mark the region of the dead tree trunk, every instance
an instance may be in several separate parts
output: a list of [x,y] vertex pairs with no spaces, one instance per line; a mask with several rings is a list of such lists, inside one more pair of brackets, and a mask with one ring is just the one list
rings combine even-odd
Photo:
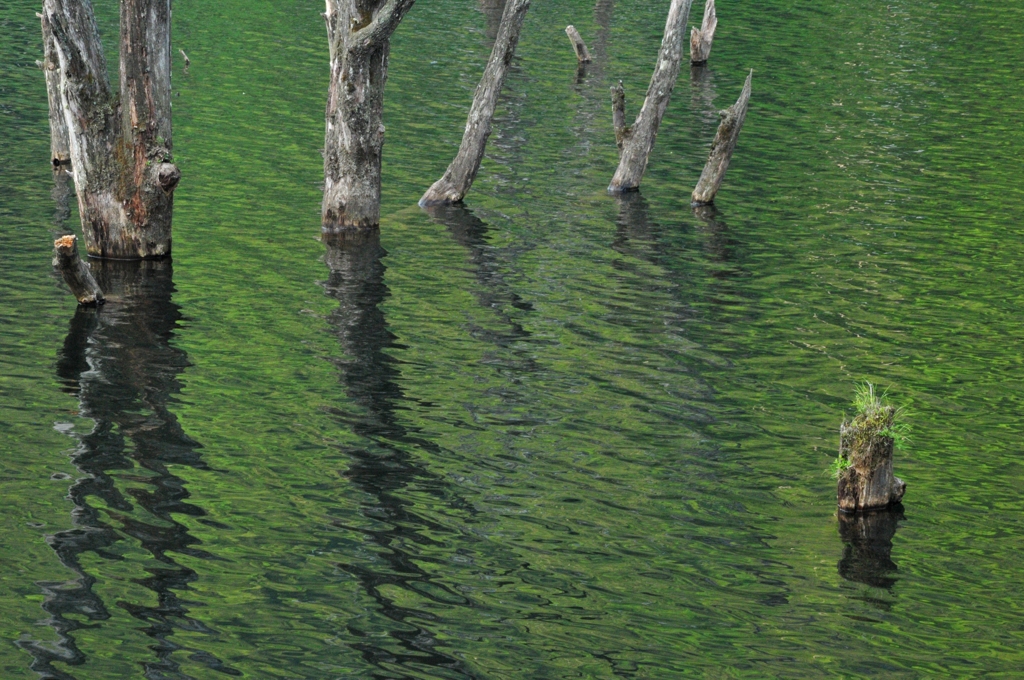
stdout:
[[421,207],[459,203],[470,189],[482,162],[487,141],[492,129],[492,121],[498,98],[516,49],[521,31],[531,0],[509,0],[505,7],[498,36],[483,76],[476,90],[458,153],[442,177],[430,187],[419,201]]
[[104,296],[87,263],[81,260],[77,248],[77,236],[69,235],[57,239],[54,243],[54,253],[53,266],[59,272],[73,294],[81,305],[88,305],[103,304]]
[[710,55],[714,35],[717,24],[717,19],[714,0],[707,0],[701,29],[692,28],[690,39],[691,65],[701,65],[706,63]]
[[692,194],[692,205],[697,206],[711,203],[717,193],[724,178],[737,142],[738,137],[747,113],[751,92],[752,74],[751,70],[738,100],[734,105],[718,114],[723,118],[711,147],[708,159],[697,185]]
[[591,62],[591,56],[579,32],[574,26],[571,25],[566,27],[565,31],[571,42],[579,64],[586,64]]
[[171,162],[170,49],[171,0],[121,0],[120,13],[120,96],[114,97],[107,75],[106,64],[90,0],[43,0],[43,23],[49,23],[59,64],[60,100],[68,132],[71,159],[87,252],[92,256],[125,259],[161,257],[171,253],[172,194],[181,176],[176,166]]
[[[653,149],[658,130],[680,70],[684,32],[693,0],[672,0],[667,18],[664,35],[656,66],[648,89],[646,98],[633,126],[629,129],[621,146],[619,165],[608,188],[611,193],[618,193],[637,190],[647,166],[650,154]],[[617,96],[621,94],[624,121],[624,95],[619,88],[613,88],[613,99],[619,107]]]
[[380,207],[381,160],[385,129],[382,123],[383,101],[389,58],[391,36],[416,0],[327,0],[325,13],[330,51],[330,83],[327,107],[324,158],[325,185],[322,206],[322,230],[326,233],[379,227]]
[[841,429],[839,457],[848,464],[838,478],[837,495],[840,511],[851,512],[883,508],[901,502],[907,485],[893,474],[893,459],[894,439],[887,434],[894,425],[895,409],[890,406],[884,406],[865,414],[860,414],[851,421],[842,425]]
[[51,161],[54,166],[70,163],[70,153],[67,124],[64,115],[60,92],[60,64],[51,26],[45,15],[37,14],[41,21],[44,55],[43,61],[36,63],[43,69],[46,84],[49,109],[49,121],[51,133]]

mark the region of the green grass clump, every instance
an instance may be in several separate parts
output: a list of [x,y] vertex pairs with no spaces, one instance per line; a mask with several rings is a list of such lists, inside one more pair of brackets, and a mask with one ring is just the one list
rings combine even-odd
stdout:
[[837,456],[829,467],[829,473],[833,478],[838,480],[842,473],[851,466],[851,462],[846,458],[842,456]]
[[[878,428],[875,436],[891,438],[895,449],[902,450],[906,448],[910,441],[911,425],[905,421],[906,411],[903,406],[892,407],[887,397],[887,390],[879,394],[872,383],[866,381],[856,386],[853,403],[857,412],[854,417],[854,422],[869,424],[880,419],[888,424]],[[851,461],[841,454],[829,466],[829,472],[833,478],[838,479],[851,465]],[[890,409],[892,414],[890,423],[889,418]]]

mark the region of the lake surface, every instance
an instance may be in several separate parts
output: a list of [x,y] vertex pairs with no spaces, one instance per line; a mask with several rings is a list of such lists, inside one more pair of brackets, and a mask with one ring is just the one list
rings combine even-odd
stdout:
[[[497,25],[500,0],[420,0],[394,38],[388,93],[381,237],[327,246],[318,240],[328,46],[315,0],[176,0],[174,42],[193,62],[174,61],[175,156],[184,176],[176,194],[173,262],[93,265],[113,299],[100,312],[79,309],[51,272],[52,236],[79,228],[73,192],[51,169],[36,3],[0,1],[0,677],[20,678],[636,678],[1013,677],[1024,669],[1023,333],[1024,129],[1024,7],[1019,3],[772,0],[723,4],[709,67],[681,74],[640,194],[615,199],[604,192],[616,164],[608,87],[622,78],[635,116],[655,60],[667,5],[665,0],[537,0],[531,9],[482,170],[465,206],[425,213],[415,202],[451,161]],[[841,525],[828,470],[857,382],[881,385],[911,413],[912,443],[895,461],[909,488],[901,511]],[[755,69],[750,113],[715,210],[693,211],[688,203],[723,108],[735,101],[749,68]],[[563,27],[578,26],[596,61],[579,75]],[[114,0],[96,0],[111,65],[118,17]]]

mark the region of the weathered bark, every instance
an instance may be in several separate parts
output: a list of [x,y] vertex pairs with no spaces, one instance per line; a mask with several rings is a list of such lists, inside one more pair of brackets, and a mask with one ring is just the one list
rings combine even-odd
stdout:
[[728,167],[747,113],[751,91],[752,73],[751,69],[739,98],[735,104],[719,114],[722,120],[712,144],[708,159],[701,176],[692,194],[692,205],[704,205],[712,202],[720,187]]
[[54,243],[55,249],[53,263],[54,268],[59,272],[73,294],[81,305],[92,305],[101,304],[105,301],[103,292],[93,276],[87,263],[81,260],[77,248],[77,236],[69,235],[57,239]]
[[692,28],[690,39],[691,65],[700,65],[706,63],[710,55],[715,30],[717,26],[717,18],[714,0],[707,0],[701,29]]
[[570,25],[566,27],[565,31],[571,42],[579,64],[586,64],[591,62],[591,56],[578,30],[574,26]]
[[60,84],[59,59],[50,22],[44,14],[36,13],[41,22],[44,56],[42,62],[37,62],[43,71],[46,84],[49,109],[49,120],[51,135],[51,162],[56,166],[69,163],[71,159],[67,126],[61,101]]
[[498,98],[516,49],[521,31],[531,0],[509,0],[505,7],[499,32],[483,76],[477,88],[467,121],[460,149],[442,177],[430,187],[419,201],[421,207],[461,202],[470,189],[479,169],[492,128],[492,121]]
[[171,160],[170,55],[170,0],[122,0],[120,16],[120,96],[114,97],[107,76],[105,61],[90,0],[43,0],[44,23],[49,21],[60,66],[60,97],[69,136],[71,161],[87,250],[92,256],[125,259],[162,257],[171,253],[172,194],[181,176]]
[[837,487],[837,497],[840,511],[851,512],[883,508],[901,502],[907,485],[893,474],[893,457],[894,439],[884,433],[893,426],[896,411],[890,406],[883,406],[869,413],[857,415],[851,422],[843,423],[841,428],[839,456],[850,464],[839,476]]
[[325,186],[322,207],[322,228],[325,233],[376,227],[379,223],[380,207],[381,157],[385,131],[382,122],[383,102],[392,34],[416,0],[326,0],[326,19],[330,51],[330,86],[327,106],[324,157]]
[[609,192],[618,193],[637,190],[647,166],[650,154],[653,149],[658,130],[680,70],[684,32],[688,19],[692,0],[672,0],[666,22],[665,31],[656,66],[642,107],[621,150],[619,165],[608,188]]

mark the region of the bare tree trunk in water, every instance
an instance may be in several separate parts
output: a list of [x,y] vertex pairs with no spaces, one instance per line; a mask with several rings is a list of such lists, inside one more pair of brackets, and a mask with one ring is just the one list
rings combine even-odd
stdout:
[[711,203],[718,191],[726,173],[747,113],[751,93],[752,73],[751,69],[739,98],[735,104],[720,113],[722,120],[715,137],[707,161],[697,185],[692,194],[692,205],[698,206]]
[[322,229],[326,234],[348,230],[374,228],[379,225],[380,207],[381,159],[385,131],[382,122],[384,88],[386,83],[391,37],[416,0],[326,0],[326,19],[330,50],[330,86],[327,106],[324,157],[325,186],[322,207]]
[[56,166],[70,163],[70,152],[67,126],[60,94],[60,64],[51,26],[45,15],[36,13],[41,21],[44,54],[43,61],[37,63],[43,70],[46,84],[49,109],[49,121],[51,133],[51,162]]
[[181,175],[171,160],[170,51],[171,0],[121,0],[120,11],[120,96],[114,96],[107,75],[105,60],[90,0],[43,0],[43,23],[49,26],[59,64],[59,94],[68,133],[71,160],[87,251],[92,256],[123,259],[152,258],[171,254],[172,195]]
[[580,65],[590,63],[592,60],[586,45],[579,32],[574,26],[571,25],[566,27],[565,31],[570,40],[577,58]]
[[701,65],[706,63],[710,55],[714,35],[717,25],[717,18],[714,0],[707,0],[701,30],[694,27],[691,30],[690,44],[691,60],[691,65]]
[[460,149],[443,176],[429,188],[418,203],[422,207],[460,202],[469,191],[479,169],[492,128],[492,121],[498,98],[517,46],[521,31],[531,0],[509,0],[505,8],[499,33],[483,76],[477,88],[467,121]]
[[[608,188],[608,192],[617,193],[637,190],[647,166],[650,154],[653,149],[658,130],[680,70],[684,32],[687,23],[692,0],[672,0],[669,10],[664,35],[655,70],[650,83],[645,101],[634,123],[622,143],[619,165]],[[612,89],[615,106],[619,106],[621,86]],[[622,95],[623,116],[624,118],[624,93]]]

